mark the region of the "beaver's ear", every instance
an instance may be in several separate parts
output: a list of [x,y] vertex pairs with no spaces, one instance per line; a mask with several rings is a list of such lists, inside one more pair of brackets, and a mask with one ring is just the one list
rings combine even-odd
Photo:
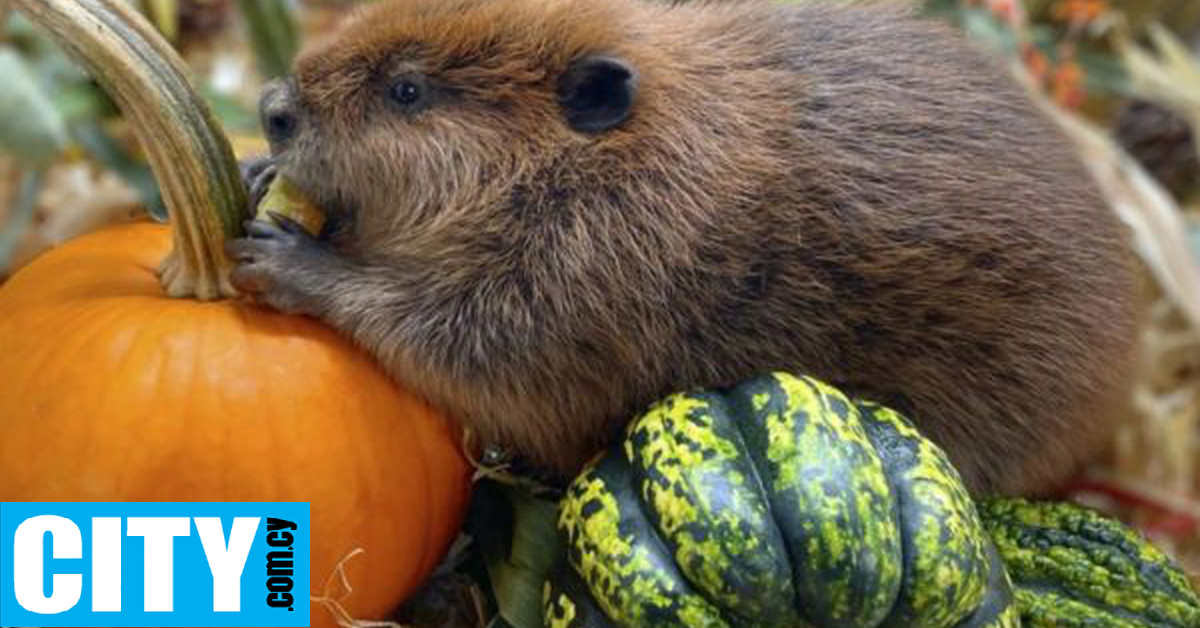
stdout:
[[621,60],[604,56],[587,56],[573,62],[558,80],[558,97],[568,124],[577,131],[588,133],[600,133],[616,126],[629,117],[637,91],[637,75],[633,68]]

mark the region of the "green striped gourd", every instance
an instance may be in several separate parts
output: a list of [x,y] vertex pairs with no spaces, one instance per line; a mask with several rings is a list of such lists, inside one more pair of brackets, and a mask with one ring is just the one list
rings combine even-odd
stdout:
[[1033,503],[1015,499],[995,499],[980,501],[980,514],[1015,585],[1015,597],[1025,628],[1200,628],[1200,598],[1184,573],[1171,560],[1127,526],[1082,507],[1067,503]]
[[813,379],[776,373],[722,392],[702,391],[670,396],[630,426],[627,439],[574,481],[560,507],[560,526],[568,540],[569,568],[550,579],[545,590],[545,624],[553,628],[592,626],[655,627],[972,628],[1019,626],[1006,574],[980,522],[975,507],[946,456],[897,413],[877,405],[854,402],[835,389]]

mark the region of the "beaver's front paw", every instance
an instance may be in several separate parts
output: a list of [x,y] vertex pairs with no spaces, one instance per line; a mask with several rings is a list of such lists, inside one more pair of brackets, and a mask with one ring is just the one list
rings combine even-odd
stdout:
[[274,158],[269,156],[261,156],[239,161],[239,170],[243,183],[247,189],[249,205],[252,213],[261,201],[277,173],[277,168]]
[[297,223],[283,216],[272,213],[271,217],[278,225],[260,220],[248,221],[245,225],[246,237],[229,241],[226,246],[226,252],[237,265],[229,277],[239,291],[279,311],[291,314],[304,314],[319,317],[323,314],[327,295],[321,295],[320,278],[338,266],[335,255]]

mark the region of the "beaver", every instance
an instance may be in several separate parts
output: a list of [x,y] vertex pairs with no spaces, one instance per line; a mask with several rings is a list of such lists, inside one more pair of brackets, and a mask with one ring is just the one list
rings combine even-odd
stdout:
[[1135,278],[1125,236],[1067,141],[1005,69],[950,29],[892,5],[826,2],[595,0],[399,0],[368,5],[299,56],[293,75],[266,89],[259,107],[272,154],[247,171],[253,187],[283,173],[330,214],[329,227],[317,238],[290,224],[250,223],[248,237],[230,242],[234,285],[270,307],[319,318],[368,351],[398,380],[481,435],[553,475],[573,474],[640,410],[667,393],[698,387],[725,387],[770,370],[808,374],[903,411],[950,455],[973,491],[1023,493],[1041,489],[1086,456],[1122,387],[1135,328]]

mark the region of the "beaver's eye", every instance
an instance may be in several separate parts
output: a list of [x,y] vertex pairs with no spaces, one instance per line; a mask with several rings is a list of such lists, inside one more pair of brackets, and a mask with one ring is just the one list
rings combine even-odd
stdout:
[[392,85],[390,94],[392,99],[399,104],[406,106],[412,106],[421,100],[423,93],[422,88],[417,81],[411,78],[401,78]]

